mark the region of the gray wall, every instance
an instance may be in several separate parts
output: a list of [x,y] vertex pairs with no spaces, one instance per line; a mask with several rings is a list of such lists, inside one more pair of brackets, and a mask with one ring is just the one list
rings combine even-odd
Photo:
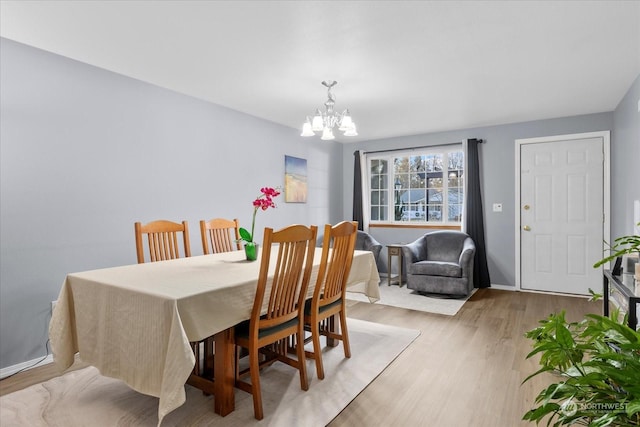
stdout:
[[612,178],[611,182],[612,186],[611,197],[612,221],[611,234],[613,238],[634,233],[633,200],[640,200],[640,74],[614,111],[614,125],[612,137],[616,144],[612,144]]
[[256,227],[280,227],[293,223],[321,224],[342,221],[342,150],[339,144],[300,138],[299,130],[288,128],[5,39],[0,40],[1,123],[0,144],[0,361],[3,368],[44,356],[51,301],[55,300],[67,273],[136,262],[133,223],[164,219],[189,221],[193,256],[202,253],[197,221],[217,217],[238,218],[243,226],[250,227],[253,200],[262,186],[283,186],[284,154],[308,159],[308,203],[288,204],[280,196],[277,209],[258,213]]
[[[467,138],[481,138],[486,142],[480,145],[481,180],[485,217],[485,227],[488,261],[492,284],[515,287],[515,139],[611,130],[612,211],[611,230],[614,237],[631,231],[632,201],[639,199],[638,162],[640,158],[638,153],[640,142],[637,108],[640,86],[637,79],[618,108],[613,112],[495,126],[385,139],[346,145],[343,149],[343,171],[345,184],[353,181],[353,152],[357,150],[370,151],[457,142]],[[425,233],[425,229],[371,228],[370,233],[382,243],[410,242]],[[344,216],[352,215],[352,185],[345,185],[344,200]],[[503,210],[500,214],[492,212],[492,203],[503,203]],[[386,251],[381,257],[386,261]]]

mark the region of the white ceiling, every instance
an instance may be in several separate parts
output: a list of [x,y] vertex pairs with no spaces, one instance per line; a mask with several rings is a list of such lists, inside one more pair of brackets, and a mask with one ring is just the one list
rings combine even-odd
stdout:
[[614,110],[640,71],[640,1],[220,1],[0,1],[0,32],[1,36],[297,129],[328,97],[321,80],[338,80],[334,91],[337,111],[349,107],[360,136],[341,140],[347,142],[610,111]]

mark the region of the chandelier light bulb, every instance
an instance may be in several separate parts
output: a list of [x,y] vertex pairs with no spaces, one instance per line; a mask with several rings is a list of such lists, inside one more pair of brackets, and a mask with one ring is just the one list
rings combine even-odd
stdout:
[[347,130],[351,127],[353,123],[350,115],[348,110],[345,110],[345,111],[344,115],[340,124],[339,130],[343,132]]
[[344,132],[344,135],[347,136],[357,136],[358,134],[357,132],[355,123],[352,122],[351,127]]
[[310,136],[314,136],[315,134],[312,129],[312,127],[309,118],[307,118],[307,120],[303,125],[301,136],[306,137]]
[[312,130],[315,132],[319,132],[323,130],[324,126],[322,114],[319,109],[316,112],[312,122]]
[[336,138],[335,137],[331,128],[327,127],[326,126],[323,130],[322,137],[321,135],[321,140],[333,140]]

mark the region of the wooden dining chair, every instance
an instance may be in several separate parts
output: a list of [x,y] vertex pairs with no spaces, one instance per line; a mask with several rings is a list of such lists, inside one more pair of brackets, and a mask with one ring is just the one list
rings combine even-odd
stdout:
[[228,252],[241,249],[239,229],[239,224],[237,219],[230,220],[221,218],[217,218],[208,221],[200,220],[200,227],[203,251],[205,255],[213,253]]
[[[263,418],[263,413],[259,369],[276,361],[281,361],[299,370],[301,389],[308,390],[308,384],[304,348],[300,345],[296,346],[296,359],[288,354],[291,347],[288,338],[295,336],[296,342],[304,342],[303,308],[312,269],[317,231],[317,226],[292,225],[275,232],[270,228],[265,228],[262,255],[256,293],[250,319],[236,326],[234,332],[234,338],[236,346],[236,387],[253,395],[254,417],[259,420]],[[249,368],[242,371],[239,368],[239,354],[242,349],[248,350]],[[272,246],[277,247],[277,256],[272,258]],[[248,373],[251,379],[250,384],[242,380]],[[259,353],[266,356],[262,361]]]
[[[312,298],[306,302],[304,312],[305,330],[310,331],[311,335],[307,337],[306,342],[313,341],[313,351],[307,351],[306,356],[315,360],[318,379],[324,379],[324,372],[320,342],[320,336],[324,335],[328,338],[342,340],[345,357],[350,359],[351,355],[346,318],[346,285],[352,263],[357,234],[357,222],[350,222],[344,221],[332,227],[329,223],[325,227],[320,267]],[[340,319],[340,332],[334,331],[336,314]]]
[[143,235],[147,234],[147,239],[151,262],[180,258],[180,253],[178,241],[178,234],[182,233],[184,257],[191,257],[189,238],[188,223],[184,221],[177,223],[165,220],[156,220],[143,225],[139,221],[134,224],[137,256],[138,263],[145,263],[144,250]]

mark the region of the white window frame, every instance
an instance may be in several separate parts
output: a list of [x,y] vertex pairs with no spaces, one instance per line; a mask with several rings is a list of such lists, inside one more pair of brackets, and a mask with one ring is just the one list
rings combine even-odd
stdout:
[[[460,215],[460,221],[429,221],[426,213],[424,221],[416,220],[395,220],[395,194],[394,183],[395,179],[394,160],[399,157],[425,156],[437,154],[444,155],[443,163],[448,166],[448,153],[461,152],[465,155],[463,144],[446,145],[404,150],[396,150],[366,153],[364,169],[366,174],[367,192],[364,206],[371,225],[387,225],[432,226],[461,227],[465,209],[465,197],[462,201],[462,211]],[[372,190],[371,186],[373,175],[372,177],[372,160],[383,160],[387,162],[386,184],[387,204],[386,220],[375,219],[371,218],[372,204]],[[448,218],[449,204],[447,170],[443,170],[443,199],[442,210],[444,218]],[[466,192],[466,172],[463,167],[464,184],[461,191]],[[464,168],[467,161],[463,161]]]

